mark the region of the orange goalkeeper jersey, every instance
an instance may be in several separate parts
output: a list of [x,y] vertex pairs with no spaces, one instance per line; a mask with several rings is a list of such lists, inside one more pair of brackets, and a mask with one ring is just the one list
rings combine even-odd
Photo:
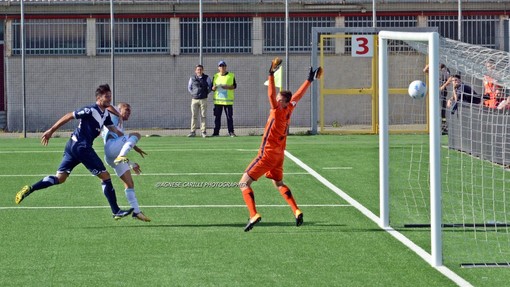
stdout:
[[280,108],[276,100],[276,90],[274,82],[274,77],[269,75],[268,96],[271,108],[270,113],[265,128],[259,152],[259,157],[283,157],[286,146],[286,140],[289,128],[292,113],[298,102],[303,96],[310,85],[310,81],[306,80],[292,97],[286,108]]

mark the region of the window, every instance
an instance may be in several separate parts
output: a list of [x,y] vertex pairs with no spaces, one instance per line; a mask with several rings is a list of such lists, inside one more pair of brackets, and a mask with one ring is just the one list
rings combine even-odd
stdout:
[[[82,55],[86,53],[86,20],[82,19],[32,19],[25,21],[25,53],[28,55]],[[13,22],[13,55],[21,55],[21,24],[19,19]]]
[[[476,45],[480,45],[489,48],[498,49],[496,41],[497,32],[497,28],[499,24],[499,16],[466,16],[462,18],[462,37],[461,41],[464,42]],[[458,16],[428,16],[428,26],[433,27],[438,27],[438,32],[443,37],[458,40]]]
[[[232,18],[203,18],[203,53],[252,53],[252,18],[244,17],[234,17]],[[199,18],[180,18],[181,42],[181,53],[188,54],[199,53]]]
[[[312,27],[334,27],[335,23],[334,17],[294,17],[289,19],[289,52],[311,52],[311,35]],[[263,20],[264,34],[264,43],[263,52],[285,52],[285,18],[281,17],[270,17]],[[331,41],[328,40],[326,47],[326,51],[332,50],[333,45]]]
[[[115,53],[129,54],[142,53],[147,54],[154,53],[158,54],[165,53],[169,53],[169,47],[168,43],[169,35],[169,20],[160,18],[139,18],[135,19],[115,19],[114,38]],[[110,38],[111,34],[110,27],[110,19],[98,19],[96,23],[97,33],[97,53],[100,54],[110,53],[111,49]]]

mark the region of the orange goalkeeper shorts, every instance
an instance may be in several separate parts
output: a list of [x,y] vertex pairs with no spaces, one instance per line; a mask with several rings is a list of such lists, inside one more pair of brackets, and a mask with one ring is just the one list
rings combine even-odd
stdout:
[[283,154],[282,156],[276,157],[265,156],[261,157],[259,156],[254,159],[250,164],[245,171],[254,181],[258,180],[264,173],[267,178],[272,179],[276,181],[281,181],[283,178],[283,165],[284,159]]

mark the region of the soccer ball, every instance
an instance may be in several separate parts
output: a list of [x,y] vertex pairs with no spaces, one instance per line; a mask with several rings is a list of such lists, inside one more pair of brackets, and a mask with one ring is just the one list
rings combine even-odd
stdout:
[[426,84],[423,82],[419,80],[415,80],[409,85],[408,90],[409,96],[413,98],[414,99],[421,99],[425,97],[427,90]]

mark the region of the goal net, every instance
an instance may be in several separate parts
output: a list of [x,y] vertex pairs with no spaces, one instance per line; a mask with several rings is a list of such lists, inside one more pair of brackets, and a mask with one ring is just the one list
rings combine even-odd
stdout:
[[[381,190],[388,189],[382,200],[381,221],[399,230],[422,247],[430,246],[433,264],[458,265],[466,268],[475,267],[510,267],[510,209],[506,200],[510,195],[510,105],[504,105],[509,94],[510,78],[509,68],[510,54],[444,38],[439,39],[438,57],[433,57],[428,41],[409,38],[401,43],[406,46],[405,52],[381,46],[381,53],[387,54],[388,67],[386,76],[380,74],[381,85],[391,85],[392,79],[402,77],[410,67],[421,71],[425,65],[419,66],[414,62],[407,63],[400,61],[402,55],[409,55],[409,50],[418,55],[424,55],[431,68],[420,79],[428,82],[429,134],[404,135],[387,133],[385,138],[387,155],[386,169],[388,182],[381,183]],[[430,230],[430,242],[423,242],[422,233]],[[447,72],[456,78],[448,82],[440,76]],[[387,97],[387,103],[390,107],[398,98]],[[402,39],[401,35],[390,35],[387,39]],[[436,98],[429,92],[435,88],[439,88]],[[384,214],[386,198],[389,212]],[[390,110],[385,112],[386,116],[393,114]],[[444,68],[440,70],[440,64],[445,64]],[[438,152],[433,148],[438,144]],[[445,90],[439,91],[441,85]]]

